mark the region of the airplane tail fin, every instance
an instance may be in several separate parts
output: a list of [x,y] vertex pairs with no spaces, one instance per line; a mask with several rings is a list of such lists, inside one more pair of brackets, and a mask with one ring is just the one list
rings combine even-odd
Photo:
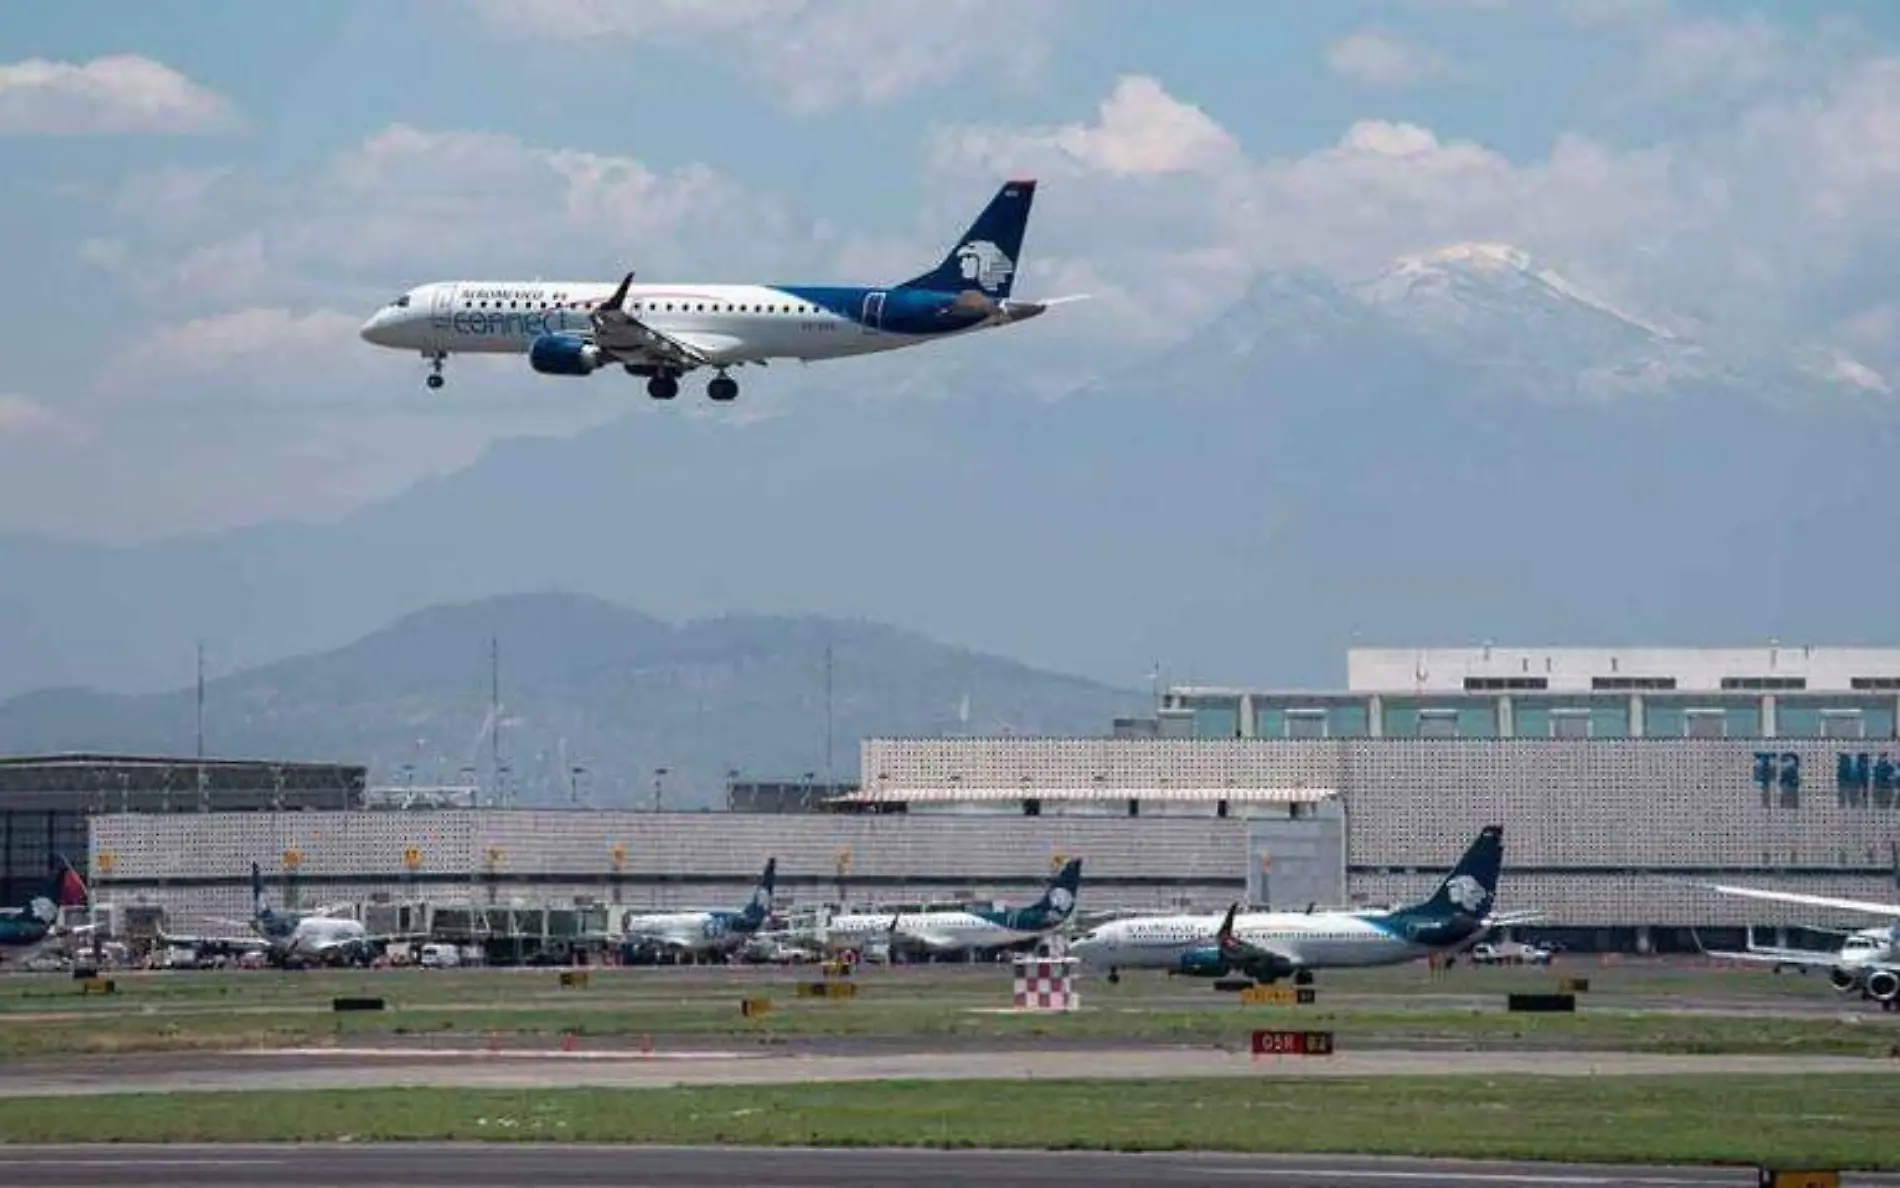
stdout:
[[943,292],[959,292],[974,289],[997,301],[1010,297],[1037,182],[1029,178],[1006,182],[975,221],[935,269],[895,286],[901,289],[922,289]]
[[1222,956],[1230,959],[1238,955],[1241,947],[1233,932],[1239,904],[1237,902],[1231,905],[1216,934],[1216,946]]
[[1408,910],[1411,915],[1436,918],[1464,915],[1481,919],[1486,917],[1494,903],[1502,868],[1502,826],[1490,825],[1482,830],[1428,900]]
[[1073,913],[1077,900],[1081,878],[1082,859],[1078,857],[1067,860],[1050,881],[1043,895],[1041,904],[1052,918],[1058,921],[1064,921]]
[[55,881],[54,894],[59,905],[63,907],[86,906],[89,902],[89,889],[68,858],[64,854],[57,856],[61,869]]
[[760,879],[753,892],[751,899],[741,914],[744,924],[751,929],[762,927],[771,914],[774,900],[776,876],[776,856],[768,858]]

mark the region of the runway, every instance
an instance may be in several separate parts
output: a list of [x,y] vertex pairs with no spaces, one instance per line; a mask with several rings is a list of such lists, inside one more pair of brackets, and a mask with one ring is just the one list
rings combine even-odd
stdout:
[[[1132,1188],[1137,1185],[1263,1185],[1310,1188],[1452,1188],[1466,1184],[1500,1188],[1738,1188],[1758,1182],[1753,1168],[1659,1168],[1317,1156],[1138,1154],[853,1149],[849,1150],[445,1144],[387,1145],[308,1145],[0,1147],[0,1184],[49,1188],[213,1188],[265,1184],[278,1188],[367,1188],[399,1184],[424,1188],[600,1185],[691,1188],[745,1184],[761,1188],[880,1188],[901,1182],[911,1188],[961,1188],[969,1184],[1033,1188]],[[1900,1188],[1900,1176],[1843,1176],[1844,1184]]]
[[661,1088],[687,1085],[788,1083],[868,1080],[1270,1078],[1478,1075],[1615,1076],[1702,1074],[1755,1077],[1810,1073],[1875,1073],[1900,1076],[1900,1060],[1818,1056],[1430,1051],[1343,1051],[1327,1057],[1253,1057],[1246,1052],[1204,1047],[1162,1047],[1041,1050],[1019,1047],[989,1051],[806,1053],[678,1049],[647,1054],[624,1050],[560,1052],[368,1048],[128,1055],[0,1064],[0,1097],[397,1087],[524,1088]]

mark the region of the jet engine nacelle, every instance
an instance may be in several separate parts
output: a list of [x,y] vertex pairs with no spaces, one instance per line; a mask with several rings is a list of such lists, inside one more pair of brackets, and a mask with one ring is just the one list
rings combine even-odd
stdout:
[[1860,988],[1862,979],[1859,971],[1842,966],[1835,966],[1830,970],[1829,977],[1831,985],[1840,993],[1847,994],[1857,992]]
[[1169,972],[1185,976],[1218,978],[1226,975],[1230,968],[1216,947],[1209,946],[1187,950],[1180,955],[1174,968]]
[[606,360],[597,346],[576,335],[568,334],[547,334],[536,337],[529,348],[529,360],[533,369],[540,373],[553,375],[586,376],[598,369]]
[[1900,996],[1900,973],[1887,969],[1870,971],[1865,980],[1868,993],[1874,1000],[1884,1003],[1891,1001]]

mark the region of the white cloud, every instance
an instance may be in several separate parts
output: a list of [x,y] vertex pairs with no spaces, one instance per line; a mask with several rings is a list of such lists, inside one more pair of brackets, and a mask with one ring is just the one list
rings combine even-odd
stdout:
[[229,101],[161,63],[137,55],[115,55],[80,64],[36,59],[0,65],[0,135],[196,134],[226,132],[238,127],[238,116]]
[[1326,51],[1326,63],[1335,74],[1366,86],[1379,87],[1404,87],[1435,79],[1456,77],[1457,71],[1446,57],[1432,49],[1409,42],[1384,30],[1365,28],[1331,44]]
[[[647,275],[692,266],[703,276],[810,258],[811,245],[780,206],[704,165],[657,171],[630,157],[531,144],[498,132],[426,129],[399,123],[374,134],[325,163],[298,184],[271,189],[249,176],[135,178],[111,204],[111,230],[82,244],[80,258],[172,312],[207,313],[229,305],[317,307],[381,302],[409,285],[449,276],[519,274],[604,276],[632,267]],[[180,196],[171,214],[135,200],[140,194]]]
[[1734,20],[1714,18],[1681,21],[1665,25],[1646,43],[1643,76],[1648,88],[1665,93],[1696,91],[1714,87],[1751,89],[1776,78],[1791,67],[1792,41],[1783,30],[1757,14]]
[[0,445],[43,440],[73,441],[83,437],[83,431],[78,422],[33,400],[16,394],[0,393]]
[[855,104],[875,105],[968,76],[1017,83],[1029,81],[1047,57],[1060,0],[879,0],[874,4],[838,4],[807,0],[664,0],[633,5],[613,0],[469,0],[493,33],[511,38],[559,41],[569,45],[604,45],[620,55],[631,42],[649,41],[659,45],[695,45],[752,73],[790,109],[811,112]]
[[[1502,240],[1526,248],[1605,296],[1639,308],[1674,310],[1740,328],[1794,323],[1811,316],[1806,296],[1882,249],[1900,257],[1900,226],[1891,217],[1892,195],[1900,190],[1900,57],[1847,68],[1826,86],[1791,99],[1755,102],[1714,134],[1635,148],[1615,147],[1578,134],[1560,135],[1540,157],[1517,160],[1478,142],[1441,137],[1423,125],[1380,120],[1355,122],[1333,145],[1300,155],[1265,160],[1247,157],[1219,124],[1151,82],[1117,84],[1117,94],[1139,94],[1140,105],[1105,103],[1091,123],[1057,127],[945,129],[934,138],[929,161],[947,177],[977,160],[994,169],[1042,169],[1055,179],[1038,200],[1046,205],[1039,247],[1055,264],[1087,259],[1111,294],[1150,294],[1168,286],[1183,324],[1220,306],[1238,279],[1259,268],[1314,265],[1339,276],[1365,276],[1399,254],[1466,240]],[[1123,141],[1121,106],[1193,121],[1192,142],[1208,149],[1162,163],[1187,173],[1134,170],[1126,162],[1148,158],[1099,148]]]
[[1241,161],[1241,151],[1234,138],[1199,108],[1172,97],[1153,77],[1123,76],[1100,106],[1095,122],[1026,129],[970,127],[940,131],[933,136],[927,150],[934,168],[947,173],[977,169],[1130,176],[1209,172]]
[[1640,24],[1662,18],[1668,11],[1668,0],[1562,0],[1560,12],[1567,21],[1576,26],[1590,28],[1623,24]]
[[300,312],[279,308],[250,308],[198,318],[159,329],[125,353],[125,365],[141,382],[153,373],[196,375],[243,371],[257,376],[304,373],[314,368],[328,369],[362,345],[356,334],[364,318],[330,310]]

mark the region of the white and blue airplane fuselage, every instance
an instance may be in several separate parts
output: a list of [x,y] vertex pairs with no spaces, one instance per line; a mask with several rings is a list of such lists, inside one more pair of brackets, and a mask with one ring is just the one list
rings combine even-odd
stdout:
[[732,401],[739,390],[728,369],[778,359],[817,361],[885,352],[1021,321],[1040,315],[1051,303],[1022,301],[1010,297],[1036,182],[1007,182],[959,242],[932,271],[892,286],[635,283],[631,272],[618,284],[595,281],[443,281],[415,287],[376,313],[359,331],[365,340],[378,346],[419,352],[432,363],[429,386],[441,387],[443,363],[451,354],[525,354],[536,373],[582,377],[613,364],[648,380],[648,393],[656,399],[674,398],[681,374],[703,368],[715,372],[707,393],[714,401]]

